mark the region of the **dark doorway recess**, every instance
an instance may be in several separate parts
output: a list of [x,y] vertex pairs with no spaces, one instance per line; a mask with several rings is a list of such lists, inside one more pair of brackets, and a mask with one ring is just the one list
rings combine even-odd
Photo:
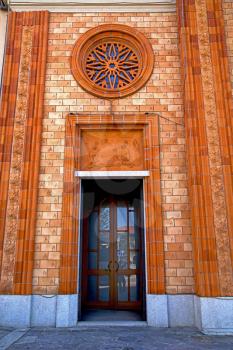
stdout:
[[[98,320],[108,318],[127,320],[127,318],[138,319],[144,319],[145,312],[145,269],[143,219],[143,184],[142,180],[82,180],[82,255],[81,287],[82,310],[83,319],[90,315]],[[114,313],[106,312],[111,309]],[[117,314],[116,311],[124,311]],[[134,316],[131,311],[135,312]]]

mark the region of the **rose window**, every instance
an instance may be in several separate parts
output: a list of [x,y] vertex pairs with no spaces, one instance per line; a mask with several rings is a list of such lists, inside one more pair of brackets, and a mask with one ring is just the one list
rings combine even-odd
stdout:
[[148,40],[141,33],[130,27],[121,25],[112,25],[103,25],[92,29],[85,33],[76,43],[74,47],[71,59],[71,64],[72,72],[79,85],[90,93],[99,97],[106,98],[120,98],[132,94],[144,86],[151,74],[153,69],[153,53],[152,48]]
[[128,85],[138,76],[139,72],[139,59],[137,55],[132,48],[123,44],[119,43],[106,43],[98,45],[94,50],[93,49],[87,57],[86,66],[86,71],[88,76],[92,82],[99,86],[103,88],[110,89],[118,89],[124,87]]

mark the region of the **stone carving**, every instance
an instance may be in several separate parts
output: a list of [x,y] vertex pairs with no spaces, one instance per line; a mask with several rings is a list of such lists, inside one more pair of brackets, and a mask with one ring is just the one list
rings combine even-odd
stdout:
[[138,76],[139,70],[139,59],[137,54],[132,48],[127,45],[122,44],[118,42],[108,42],[99,45],[90,52],[87,58],[86,65],[86,71],[88,76],[92,82],[103,88],[110,89],[118,89],[124,87],[128,85]]
[[21,175],[24,151],[25,123],[27,116],[28,103],[30,72],[30,65],[32,53],[33,27],[24,27],[22,35],[22,45],[20,61],[17,99],[16,104],[14,129],[11,168],[10,173],[9,184],[6,225],[5,227],[4,250],[2,265],[1,283],[4,290],[7,291],[12,289],[14,272],[14,263],[15,257],[17,228],[19,217],[20,194],[21,188]]
[[81,169],[84,170],[143,170],[144,161],[143,160],[143,139],[141,131],[117,131],[111,130],[97,131],[91,130],[93,131],[83,131],[82,135],[81,150]]
[[231,264],[230,245],[228,233],[227,217],[227,213],[225,197],[225,193],[220,146],[218,118],[215,95],[215,89],[213,68],[211,63],[212,61],[209,34],[206,1],[204,0],[196,0],[197,22],[199,44],[201,68],[203,89],[203,94],[205,109],[205,117],[208,146],[208,150],[210,169],[210,173],[214,218],[214,223],[215,227],[218,262],[220,274],[219,275],[221,290],[222,295],[232,295],[232,290],[233,280]]
[[154,62],[154,54],[151,44],[145,36],[134,28],[128,26],[116,24],[109,24],[96,27],[89,30],[75,43],[71,58],[71,67],[74,77],[81,86],[90,93],[101,98],[120,98],[134,93],[145,85],[152,73]]

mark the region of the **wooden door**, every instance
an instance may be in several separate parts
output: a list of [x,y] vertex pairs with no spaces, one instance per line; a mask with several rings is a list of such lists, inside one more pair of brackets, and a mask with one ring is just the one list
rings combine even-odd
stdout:
[[128,309],[141,309],[142,305],[142,273],[143,269],[142,254],[142,234],[140,218],[140,201],[133,198],[115,197],[110,195],[104,198],[99,197],[99,202],[89,214],[84,221],[83,253],[83,301],[86,308]]

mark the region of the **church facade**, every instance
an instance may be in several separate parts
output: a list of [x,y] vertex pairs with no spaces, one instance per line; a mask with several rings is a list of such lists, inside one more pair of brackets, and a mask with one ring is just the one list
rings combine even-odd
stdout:
[[108,320],[114,323],[113,313],[127,316],[155,327],[195,326],[209,334],[233,334],[233,99],[233,2],[229,0],[207,0],[127,1],[123,4],[119,1],[29,1],[1,1],[0,20],[0,72],[1,76],[0,135],[0,326],[40,326],[73,327],[87,319],[89,314],[108,313]]

